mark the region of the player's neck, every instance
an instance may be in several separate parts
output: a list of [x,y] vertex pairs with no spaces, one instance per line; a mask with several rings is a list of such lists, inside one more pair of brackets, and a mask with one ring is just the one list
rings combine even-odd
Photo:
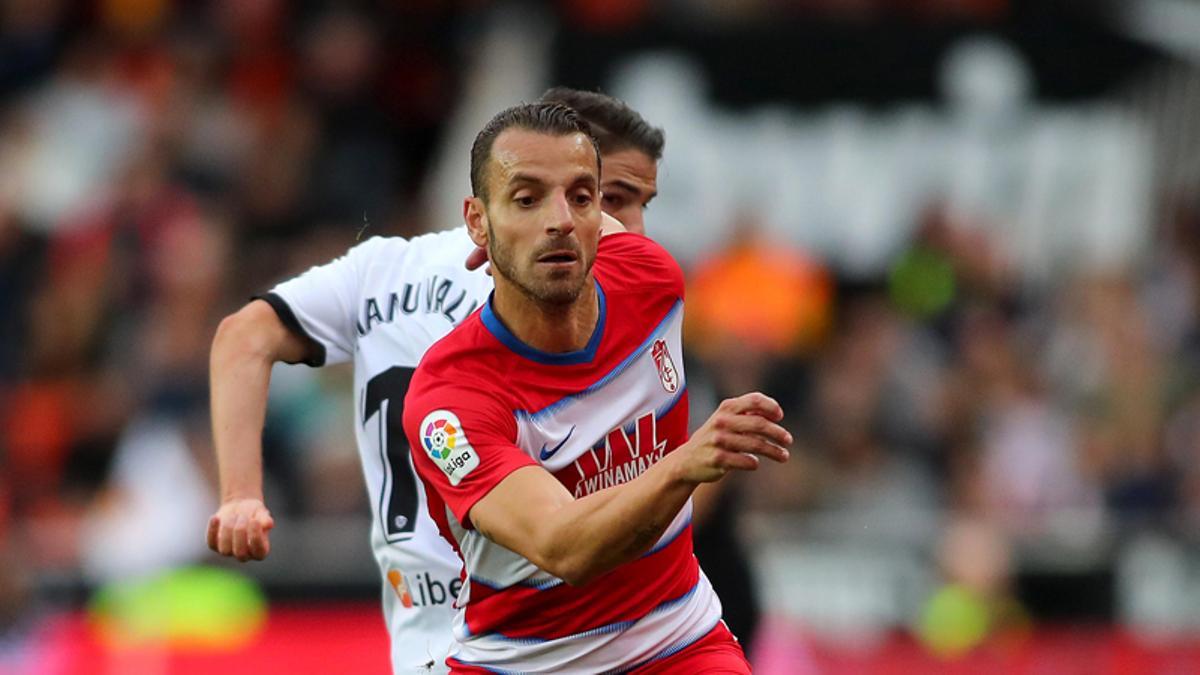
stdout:
[[592,336],[600,317],[599,299],[593,278],[589,275],[583,290],[574,302],[564,305],[546,305],[531,298],[514,285],[497,277],[492,310],[514,336],[530,347],[548,353],[566,353],[584,349]]

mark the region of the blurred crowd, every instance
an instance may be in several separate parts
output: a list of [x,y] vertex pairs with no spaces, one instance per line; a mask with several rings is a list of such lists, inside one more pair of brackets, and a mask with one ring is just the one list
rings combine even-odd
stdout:
[[[1125,528],[1157,527],[1180,532],[1194,530],[1198,509],[1194,460],[1200,446],[1197,284],[1200,267],[1200,216],[1193,203],[1176,205],[1163,221],[1154,253],[1132,270],[1070,276],[1039,290],[1022,283],[1014,267],[978,225],[938,202],[926,208],[911,246],[896,259],[886,280],[837,285],[827,294],[794,284],[782,306],[800,308],[826,294],[829,305],[798,320],[791,352],[762,345],[792,365],[782,371],[771,357],[747,358],[763,319],[747,317],[737,349],[703,349],[715,371],[743,387],[748,372],[761,372],[762,381],[791,402],[803,459],[783,481],[802,489],[761,491],[759,499],[771,506],[844,510],[886,525],[898,514],[936,508],[992,523],[1020,541],[1051,537],[1086,541]],[[780,256],[777,246],[762,246],[760,262]]]
[[[207,353],[218,319],[275,281],[339,254],[361,237],[446,228],[423,219],[421,181],[460,93],[464,50],[483,2],[403,2],[368,11],[293,7],[269,0],[207,3],[111,0],[80,11],[73,3],[5,0],[0,3],[0,511],[0,625],[28,576],[106,581],[204,557],[203,525],[215,504],[215,475],[207,413]],[[764,233],[750,212],[729,224],[727,245],[689,266],[688,371],[696,417],[702,420],[721,397],[760,387],[783,401],[799,445],[788,467],[743,478],[732,490],[750,509],[836,519],[845,535],[923,542],[940,555],[948,577],[987,589],[1005,575],[958,562],[981,551],[993,562],[1048,540],[1083,545],[1146,527],[1193,533],[1200,518],[1200,210],[1194,198],[1174,200],[1158,221],[1152,251],[1134,267],[1029,286],[987,229],[936,199],[923,210],[911,241],[882,278],[848,280],[826,261]],[[353,437],[347,372],[279,368],[265,437],[268,502],[277,513],[297,515],[366,513]],[[563,6],[582,15],[625,4],[633,17],[649,3],[573,3]],[[942,3],[1000,13],[1006,2]]]

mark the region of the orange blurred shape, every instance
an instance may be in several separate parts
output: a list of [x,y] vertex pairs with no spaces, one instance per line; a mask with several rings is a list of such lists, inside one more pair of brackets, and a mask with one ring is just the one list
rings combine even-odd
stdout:
[[754,239],[738,243],[698,265],[692,275],[687,297],[686,319],[690,344],[702,353],[719,350],[730,344],[740,344],[770,355],[781,356],[804,353],[818,346],[825,336],[830,322],[833,285],[831,277],[820,263],[794,248],[774,242]]
[[392,569],[387,572],[387,577],[394,590],[405,608],[411,608],[413,604],[412,598],[403,575],[398,569]]
[[104,23],[120,32],[132,35],[144,35],[157,29],[164,19],[169,7],[167,0],[103,0],[100,4],[101,13]]

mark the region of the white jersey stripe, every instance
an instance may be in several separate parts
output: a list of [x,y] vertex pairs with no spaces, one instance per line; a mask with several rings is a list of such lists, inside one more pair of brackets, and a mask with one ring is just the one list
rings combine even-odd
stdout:
[[[664,317],[645,341],[634,350],[621,362],[601,378],[591,385],[575,394],[563,398],[539,410],[530,412],[523,410],[513,411],[518,417],[534,420],[544,417],[575,401],[581,400],[603,388],[618,376],[639,358],[643,356],[645,351],[653,341],[662,337],[672,325],[672,320],[679,314],[683,307],[683,301],[679,300]],[[681,382],[680,391],[685,388]]]
[[[454,658],[461,663],[481,667],[485,662],[490,672],[548,672],[621,673],[677,653],[707,635],[720,621],[721,607],[702,572],[701,577],[691,590],[681,596],[666,601],[636,620],[611,624],[579,634],[550,640],[538,640],[534,638],[509,638],[495,633],[472,635],[469,643],[463,644]],[[569,669],[559,659],[564,652],[586,653],[581,662],[574,662]],[[650,652],[643,651],[647,644],[656,644],[657,648]],[[631,657],[636,665],[618,665]],[[614,653],[624,657],[612,661]]]
[[629,667],[616,670],[607,671],[602,675],[608,675],[620,673],[625,673],[642,667],[650,663],[668,658],[676,654],[699,641],[710,632],[722,621],[719,617],[716,621],[704,628],[699,629],[688,635],[690,636],[663,650],[651,658]]
[[608,624],[574,634],[552,639],[533,637],[512,638],[500,632],[484,633],[482,637],[493,637],[512,643],[528,645],[540,644],[552,641],[584,638],[626,630],[647,616],[670,609],[686,601],[694,595],[700,586],[700,582],[698,581],[692,588],[680,596],[664,601],[637,618]]

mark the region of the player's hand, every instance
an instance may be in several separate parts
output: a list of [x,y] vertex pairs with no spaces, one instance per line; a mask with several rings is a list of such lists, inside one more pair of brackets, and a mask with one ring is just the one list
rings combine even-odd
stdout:
[[222,555],[236,557],[240,562],[265,559],[270,551],[269,531],[274,527],[274,521],[264,503],[260,499],[244,498],[226,501],[209,520],[207,532],[207,543],[212,550]]
[[723,401],[719,407],[685,444],[672,454],[681,455],[681,470],[683,479],[695,483],[714,482],[732,470],[756,470],[762,456],[781,463],[789,459],[788,447],[794,442],[791,434],[779,424],[783,417],[782,408],[776,401],[760,393],[755,392]]
[[[488,257],[487,250],[481,247],[476,247],[468,256],[464,264],[468,270],[474,270],[484,265],[488,262]],[[485,269],[486,274],[491,275],[491,269],[490,266]]]

